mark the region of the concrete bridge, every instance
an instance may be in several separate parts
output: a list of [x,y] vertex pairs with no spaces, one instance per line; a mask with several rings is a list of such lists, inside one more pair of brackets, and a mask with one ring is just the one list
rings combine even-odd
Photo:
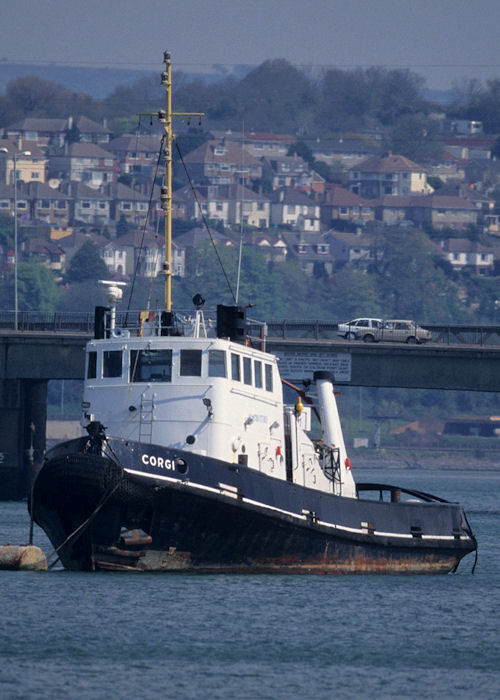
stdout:
[[[366,387],[396,387],[477,391],[500,391],[500,329],[496,327],[433,326],[433,341],[425,345],[409,345],[398,343],[365,344],[359,341],[347,341],[336,337],[336,324],[313,322],[281,322],[269,325],[265,348],[278,356],[283,377],[295,382],[311,377],[315,369],[331,369],[338,384]],[[0,329],[0,499],[24,497],[31,470],[42,458],[45,448],[47,383],[51,380],[84,379],[84,345],[92,335],[92,322],[88,320],[69,329],[54,325],[45,329],[18,330]],[[254,325],[251,333],[259,343],[259,326]]]

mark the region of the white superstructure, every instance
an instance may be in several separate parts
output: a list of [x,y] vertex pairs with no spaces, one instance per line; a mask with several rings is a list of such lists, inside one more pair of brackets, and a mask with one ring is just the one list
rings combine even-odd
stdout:
[[148,335],[131,336],[129,331],[112,326],[107,338],[91,340],[87,345],[82,424],[97,420],[105,427],[107,435],[133,442],[163,446],[194,453],[257,470],[274,477],[331,493],[355,497],[356,491],[345,449],[331,381],[322,378],[317,383],[324,438],[318,445],[307,435],[311,428],[311,408],[302,406],[300,399],[296,406],[284,406],[282,386],[275,357],[263,351],[223,338],[199,337],[200,326],[198,322],[196,329],[198,337]]

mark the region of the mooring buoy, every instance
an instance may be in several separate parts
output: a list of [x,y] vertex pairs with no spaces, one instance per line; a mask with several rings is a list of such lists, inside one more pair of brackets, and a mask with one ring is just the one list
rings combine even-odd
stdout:
[[0,570],[48,570],[47,561],[44,553],[39,547],[31,545],[0,545]]

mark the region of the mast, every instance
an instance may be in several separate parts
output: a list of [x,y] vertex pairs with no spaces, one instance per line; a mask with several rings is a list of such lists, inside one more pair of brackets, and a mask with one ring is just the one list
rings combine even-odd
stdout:
[[165,214],[165,259],[163,265],[163,273],[165,277],[165,310],[170,313],[172,309],[172,296],[171,291],[172,269],[172,144],[175,137],[172,123],[173,117],[181,116],[190,117],[199,117],[201,122],[201,118],[205,114],[196,112],[189,113],[185,112],[172,112],[172,74],[171,57],[169,51],[164,51],[165,70],[161,73],[161,84],[166,88],[166,104],[165,111],[160,111],[157,115],[164,128],[166,144],[163,153],[165,164],[165,175],[164,184],[161,189],[161,204]]

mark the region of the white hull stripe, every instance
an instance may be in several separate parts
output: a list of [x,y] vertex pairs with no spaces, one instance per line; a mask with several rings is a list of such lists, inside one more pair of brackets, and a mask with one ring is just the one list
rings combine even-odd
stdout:
[[[125,472],[143,477],[165,481],[171,483],[182,484],[195,490],[201,490],[220,495],[235,497],[235,494],[226,493],[227,485],[220,484],[221,488],[215,488],[191,482],[184,482],[180,479],[158,475],[151,474],[141,471],[125,468]],[[398,538],[411,540],[415,539],[452,541],[456,540],[455,536],[435,535],[421,535],[416,539],[412,534],[388,532],[374,531],[372,536]],[[258,507],[265,510],[278,512],[302,521],[309,520],[306,515],[291,512],[250,499],[243,497],[241,501]],[[366,527],[361,528],[357,528],[329,523],[324,521],[316,520],[315,522],[320,525],[331,529],[359,534],[368,534]],[[459,539],[464,540],[469,540],[469,537],[461,535]]]

